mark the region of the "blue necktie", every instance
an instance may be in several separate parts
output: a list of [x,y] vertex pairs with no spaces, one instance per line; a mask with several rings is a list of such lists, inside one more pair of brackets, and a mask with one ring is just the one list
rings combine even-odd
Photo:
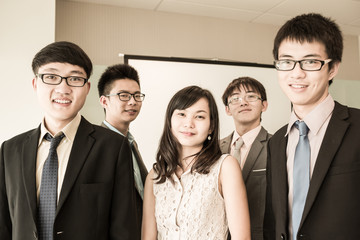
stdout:
[[53,228],[54,222],[57,203],[57,189],[58,167],[58,159],[56,150],[58,145],[64,136],[63,132],[61,135],[54,138],[48,133],[44,137],[46,140],[51,142],[50,147],[49,154],[45,162],[43,167],[41,180],[39,201],[38,216],[39,238],[41,240],[53,240]]
[[296,121],[294,125],[299,131],[299,140],[295,152],[293,172],[293,195],[292,218],[293,240],[296,240],[298,230],[302,216],[307,195],[310,182],[310,146],[307,134],[309,130],[305,122],[301,121]]

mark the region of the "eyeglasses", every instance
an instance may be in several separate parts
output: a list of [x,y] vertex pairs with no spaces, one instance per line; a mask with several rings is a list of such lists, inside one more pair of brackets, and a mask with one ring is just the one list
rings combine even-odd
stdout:
[[117,93],[106,95],[107,97],[112,96],[118,95],[119,99],[122,101],[130,101],[131,97],[133,97],[135,101],[140,102],[144,101],[145,95],[146,94],[140,93],[136,93],[132,94],[127,92],[121,92]]
[[53,85],[57,85],[61,84],[61,83],[64,78],[68,86],[77,87],[83,87],[88,80],[88,79],[82,77],[74,76],[63,77],[59,75],[53,74],[37,74],[36,76],[40,78],[41,78],[42,82],[46,84]]
[[295,60],[283,59],[281,60],[275,60],[274,63],[276,69],[280,71],[290,71],[294,69],[297,62],[298,63],[299,63],[301,69],[305,71],[319,71],[326,64],[332,61],[332,59],[321,60],[311,59],[306,59],[297,61]]
[[239,104],[245,100],[245,101],[250,102],[254,102],[258,100],[264,100],[258,96],[254,94],[248,94],[250,95],[246,95],[243,97],[234,96],[229,99],[228,104],[232,104],[235,105]]

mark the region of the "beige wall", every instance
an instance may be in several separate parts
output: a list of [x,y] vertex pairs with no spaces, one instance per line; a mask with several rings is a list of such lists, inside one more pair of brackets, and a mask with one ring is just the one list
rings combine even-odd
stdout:
[[[226,60],[271,64],[273,60],[272,49],[273,40],[278,28],[271,25],[253,24],[230,20],[150,11],[117,7],[102,5],[57,1],[56,10],[56,40],[66,40],[73,41],[81,46],[89,54],[95,65],[109,65],[123,61],[118,57],[118,53],[157,56],[169,56],[191,58],[201,58],[210,59],[215,58]],[[360,80],[359,36],[346,35],[343,62],[337,79]]]
[[55,40],[55,0],[34,0],[30,1],[22,0],[1,0],[0,5],[0,71],[1,75],[0,82],[0,110],[1,114],[0,131],[0,143],[9,138],[24,131],[37,127],[41,120],[42,114],[31,85],[33,74],[31,68],[31,63],[34,56],[41,48]]

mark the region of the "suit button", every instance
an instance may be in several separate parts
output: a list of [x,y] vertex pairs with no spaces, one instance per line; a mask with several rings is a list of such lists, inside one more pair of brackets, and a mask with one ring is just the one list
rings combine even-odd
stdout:
[[284,234],[281,234],[281,239],[284,240],[285,240],[285,238]]

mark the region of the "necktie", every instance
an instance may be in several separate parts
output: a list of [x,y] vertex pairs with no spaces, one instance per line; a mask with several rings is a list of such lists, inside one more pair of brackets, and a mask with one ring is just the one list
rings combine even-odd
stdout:
[[134,174],[135,186],[141,197],[143,200],[144,191],[144,187],[142,182],[140,170],[139,165],[137,161],[139,158],[139,157],[136,146],[137,145],[135,141],[136,140],[134,140],[131,145],[132,152],[133,154],[133,158],[135,157],[137,159],[133,159],[133,164]]
[[240,137],[236,140],[235,144],[234,153],[233,151],[233,155],[238,161],[240,165],[241,163],[241,148],[244,143],[243,139]]
[[309,130],[305,122],[301,121],[296,121],[295,126],[299,131],[299,140],[295,152],[293,172],[293,195],[292,218],[293,236],[293,240],[296,240],[298,230],[302,216],[306,199],[309,186],[310,182],[310,146],[307,134]]
[[44,137],[47,141],[51,141],[50,146],[49,154],[45,162],[43,167],[41,180],[39,202],[38,214],[39,236],[39,240],[53,240],[53,227],[57,202],[57,194],[58,162],[57,152],[56,151],[57,147],[64,135],[63,133],[60,135],[54,138],[48,133]]

